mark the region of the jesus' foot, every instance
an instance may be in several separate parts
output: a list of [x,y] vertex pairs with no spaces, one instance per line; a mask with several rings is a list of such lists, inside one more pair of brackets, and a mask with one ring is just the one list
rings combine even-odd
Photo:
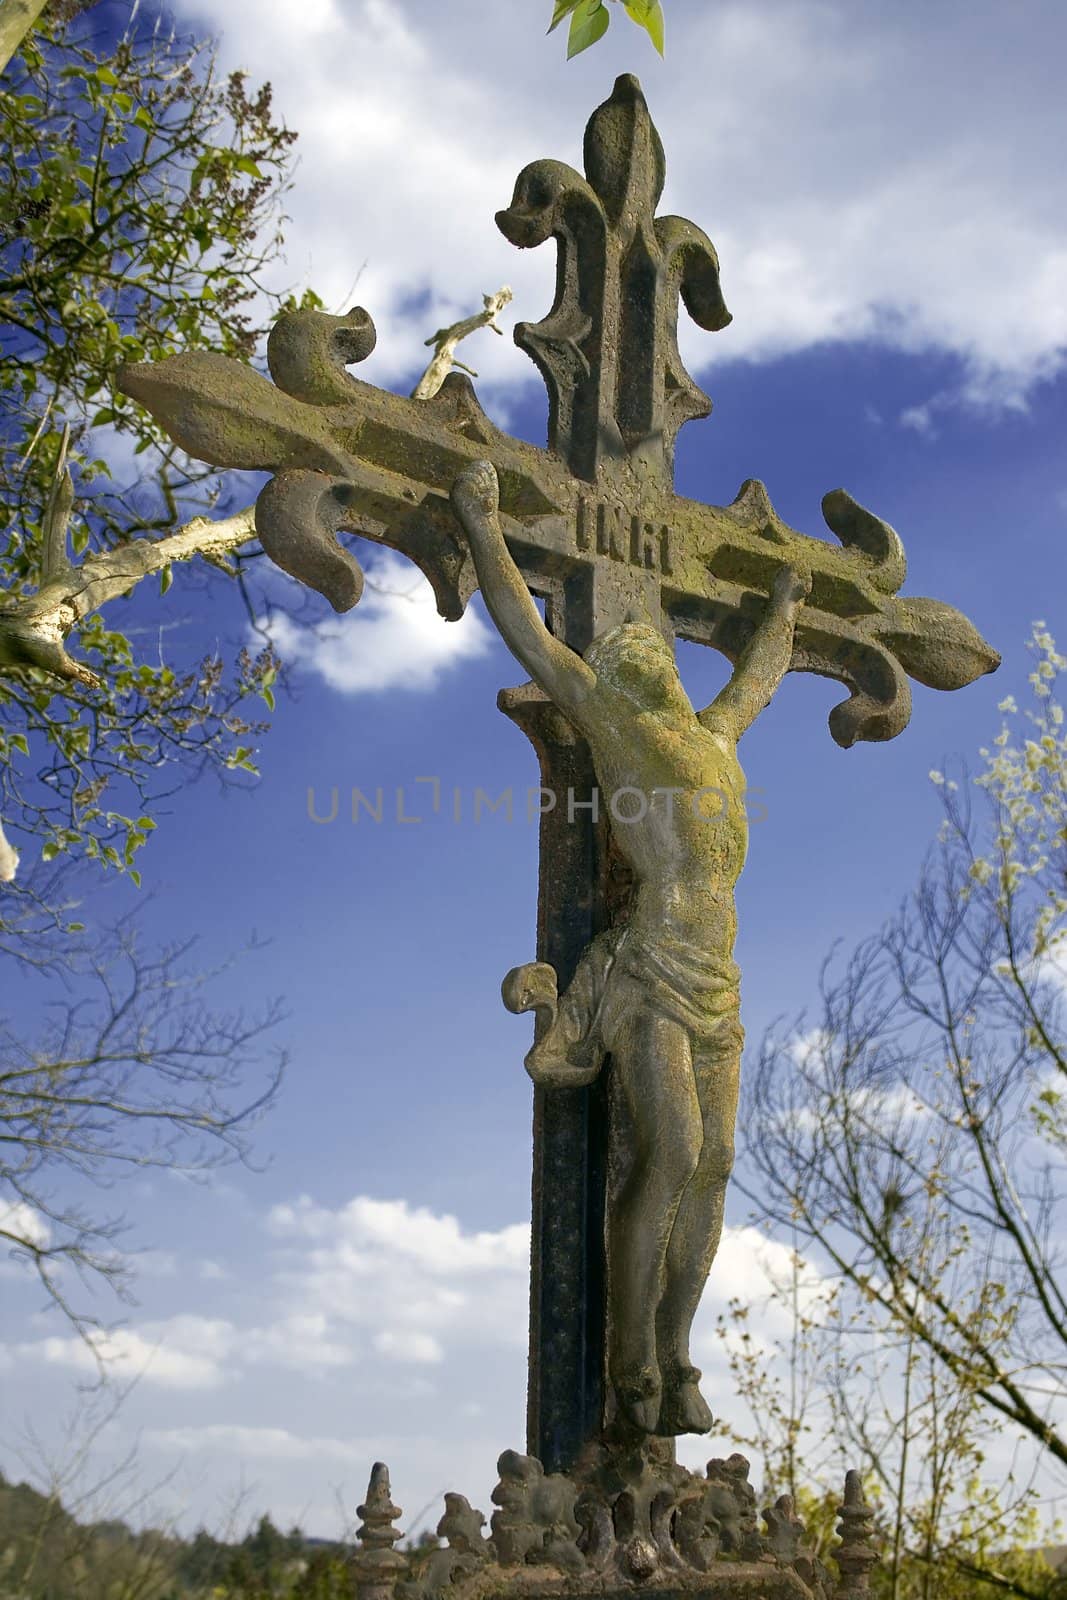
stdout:
[[701,1373],[695,1367],[678,1363],[667,1366],[664,1373],[662,1402],[655,1432],[660,1435],[673,1436],[684,1433],[704,1434],[710,1431],[714,1422],[712,1414],[701,1394],[698,1386]]
[[657,1421],[660,1413],[661,1397],[661,1381],[659,1373],[651,1366],[635,1366],[619,1370],[612,1379],[615,1396],[621,1415],[642,1433],[651,1435],[658,1432]]

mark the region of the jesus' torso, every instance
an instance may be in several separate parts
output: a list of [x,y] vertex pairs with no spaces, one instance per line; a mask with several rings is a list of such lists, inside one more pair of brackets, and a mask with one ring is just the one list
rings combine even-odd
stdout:
[[642,710],[631,705],[626,715],[612,715],[589,738],[603,804],[610,804],[614,838],[638,881],[630,925],[654,937],[661,933],[724,956],[732,951],[736,930],[734,888],[746,857],[748,834],[744,802],[744,776],[731,738],[703,727],[694,714]]

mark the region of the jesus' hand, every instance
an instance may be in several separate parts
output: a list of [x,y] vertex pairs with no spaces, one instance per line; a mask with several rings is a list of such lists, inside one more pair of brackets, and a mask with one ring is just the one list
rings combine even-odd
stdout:
[[812,576],[810,571],[786,565],[778,572],[771,595],[774,602],[800,604],[810,595],[812,584]]

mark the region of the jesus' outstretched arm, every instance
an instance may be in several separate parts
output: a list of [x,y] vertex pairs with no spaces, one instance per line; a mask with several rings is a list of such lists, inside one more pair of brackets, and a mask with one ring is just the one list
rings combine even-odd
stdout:
[[489,462],[476,462],[464,470],[454,484],[451,497],[454,510],[468,538],[483,597],[490,614],[506,644],[537,683],[564,713],[580,721],[581,707],[597,684],[595,674],[579,655],[557,640],[548,630],[505,543],[498,512],[499,496],[497,475]]
[[739,656],[729,682],[697,719],[712,731],[724,731],[735,743],[768,705],[789,668],[792,654],[796,617],[811,587],[811,577],[787,566],[778,574],[764,617]]

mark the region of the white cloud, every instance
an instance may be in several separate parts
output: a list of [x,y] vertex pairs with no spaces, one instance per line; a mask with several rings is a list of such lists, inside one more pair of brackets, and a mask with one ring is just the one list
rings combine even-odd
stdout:
[[248,1426],[233,1424],[209,1424],[209,1425],[146,1430],[144,1436],[147,1442],[158,1447],[191,1452],[199,1456],[206,1453],[280,1461],[303,1462],[331,1461],[362,1468],[367,1461],[367,1446],[363,1440],[348,1441],[326,1437],[301,1438],[283,1428]]
[[375,1350],[393,1360],[423,1364],[437,1364],[444,1360],[444,1352],[440,1343],[433,1335],[409,1330],[398,1332],[386,1330],[375,1336],[374,1343]]
[[[665,65],[619,17],[601,46],[567,67],[558,34],[545,41],[535,7],[501,7],[487,30],[482,0],[426,8],[412,0],[363,0],[315,10],[315,24],[294,32],[285,0],[220,0],[208,15],[191,0],[180,0],[177,15],[222,29],[221,67],[239,66],[274,85],[274,105],[300,134],[297,184],[288,199],[287,263],[272,273],[280,287],[311,281],[333,309],[357,299],[376,317],[380,346],[360,371],[376,382],[410,381],[427,357],[421,342],[437,325],[478,308],[484,291],[512,282],[516,318],[543,315],[552,299],[552,249],[517,252],[499,236],[492,219],[527,161],[547,155],[579,164],[583,123],[617,71],[639,67],[669,156],[665,205],[706,227],[719,248],[734,324],[713,342],[683,322],[683,348],[691,364],[771,357],[828,340],[868,339],[908,351],[932,347],[956,353],[963,367],[953,402],[1018,407],[1034,384],[1058,370],[1067,340],[1067,206],[1063,206],[1056,66],[1067,46],[1067,14],[1049,7],[1028,26],[1004,30],[1001,7],[979,0],[961,18],[907,1],[874,14],[831,0],[796,7],[785,0],[674,0]],[[533,369],[509,343],[482,332],[465,348],[491,394],[530,381]],[[352,60],[361,61],[358,93],[351,86]]]
[[932,420],[932,403],[928,401],[924,404],[906,408],[901,411],[899,418],[900,426],[911,429],[924,437],[932,439],[937,437]]
[[165,1323],[146,1323],[139,1329],[123,1328],[107,1332],[90,1333],[87,1339],[54,1336],[20,1345],[19,1354],[51,1365],[69,1368],[76,1372],[98,1374],[97,1356],[121,1382],[136,1378],[168,1389],[195,1390],[216,1388],[225,1377],[224,1362],[234,1348],[235,1330],[229,1322],[188,1315],[176,1317]]
[[327,1316],[333,1326],[370,1328],[378,1354],[436,1365],[465,1341],[511,1346],[525,1343],[529,1244],[529,1225],[516,1224],[492,1231],[466,1232],[455,1217],[409,1206],[404,1200],[384,1201],[360,1195],[335,1211],[304,1197],[292,1205],[275,1206],[268,1219],[271,1231],[285,1247],[278,1280],[285,1294]]
[[350,1365],[356,1357],[351,1342],[332,1338],[328,1320],[323,1314],[314,1312],[289,1315],[264,1329],[255,1329],[241,1335],[240,1357],[247,1363],[294,1368],[302,1373]]
[[247,1367],[293,1368],[308,1376],[353,1363],[356,1355],[351,1342],[331,1337],[326,1316],[312,1312],[287,1315],[263,1327],[238,1328],[231,1320],[188,1314],[113,1330],[91,1332],[87,1338],[52,1336],[17,1346],[18,1356],[81,1373],[99,1373],[98,1359],[119,1382],[134,1378],[161,1388],[190,1391],[210,1390],[237,1379]]
[[279,612],[270,624],[271,635],[284,661],[319,675],[330,687],[347,694],[377,692],[389,689],[426,689],[434,686],[442,673],[460,663],[483,655],[492,643],[492,635],[478,614],[469,608],[458,622],[446,622],[438,615],[430,584],[412,564],[391,552],[384,552],[366,571],[371,582],[353,613],[305,627]]
[[162,1278],[170,1278],[175,1276],[178,1270],[178,1259],[173,1251],[147,1249],[136,1252],[136,1271],[141,1275]]
[[[466,1231],[455,1217],[408,1204],[359,1196],[333,1211],[307,1197],[273,1208],[266,1223],[278,1255],[256,1307],[262,1324],[242,1327],[232,1320],[189,1313],[90,1335],[93,1347],[113,1377],[176,1391],[210,1391],[249,1380],[255,1371],[289,1371],[305,1379],[325,1381],[335,1372],[358,1366],[361,1382],[376,1382],[373,1373],[401,1365],[435,1368],[480,1344],[512,1350],[525,1344],[530,1229],[524,1222],[494,1230]],[[95,1376],[98,1370],[94,1349],[78,1337],[49,1336],[9,1348],[17,1359]]]
[[405,1200],[383,1201],[360,1195],[336,1212],[317,1205],[305,1195],[293,1205],[274,1206],[269,1217],[270,1229],[280,1236],[298,1236],[311,1240],[335,1240],[412,1259],[433,1276],[491,1269],[524,1270],[528,1267],[529,1229],[525,1224],[516,1224],[497,1231],[464,1232],[455,1216],[437,1214],[425,1207],[411,1208]]

